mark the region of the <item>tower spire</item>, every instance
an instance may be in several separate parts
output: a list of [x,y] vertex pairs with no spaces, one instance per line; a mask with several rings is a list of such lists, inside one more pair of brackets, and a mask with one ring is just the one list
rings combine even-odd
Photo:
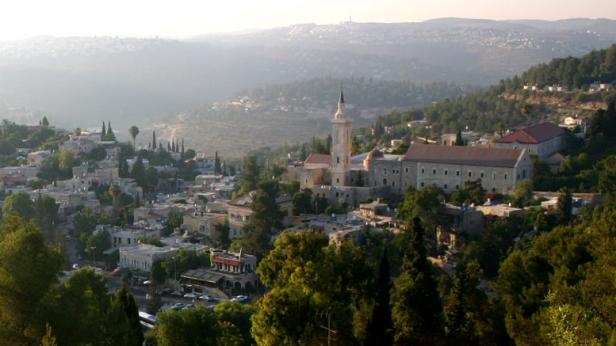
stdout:
[[343,90],[342,81],[340,84],[340,94],[338,104],[338,109],[335,115],[335,118],[341,118],[345,110],[345,106]]

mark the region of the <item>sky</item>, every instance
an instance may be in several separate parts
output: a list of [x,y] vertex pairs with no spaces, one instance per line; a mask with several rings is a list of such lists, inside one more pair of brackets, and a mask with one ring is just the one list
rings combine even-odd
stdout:
[[351,19],[357,22],[410,22],[442,17],[452,17],[498,19],[545,19],[552,20],[577,17],[607,17],[616,20],[616,0],[610,0],[383,0],[175,0],[171,1],[151,0],[0,0],[0,40],[11,40],[41,35],[64,36],[122,36],[184,38],[210,33],[235,32],[276,27],[300,23],[333,24]]

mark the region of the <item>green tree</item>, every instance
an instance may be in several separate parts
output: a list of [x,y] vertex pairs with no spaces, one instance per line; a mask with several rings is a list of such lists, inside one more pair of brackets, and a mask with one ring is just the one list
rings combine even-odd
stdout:
[[557,201],[557,205],[559,213],[563,221],[563,223],[567,223],[571,220],[572,216],[572,210],[573,204],[571,191],[567,189],[562,189]]
[[11,214],[18,216],[26,220],[30,220],[34,217],[35,213],[34,206],[33,202],[28,194],[21,192],[10,194],[5,200],[2,207],[2,212],[5,217]]
[[31,223],[27,223],[15,216],[6,216],[1,228],[0,239],[0,334],[4,343],[11,345],[33,344],[39,342],[44,334],[45,318],[42,309],[42,302],[52,284],[56,281],[62,265],[62,256],[56,251],[51,249],[45,245],[43,237],[39,229]]
[[225,323],[218,320],[215,312],[209,309],[195,309],[197,308],[177,311],[170,310],[159,313],[157,317],[156,340],[158,346],[193,345],[215,346],[218,345],[229,345],[233,346],[242,344],[242,338],[238,329],[231,324]]
[[293,196],[293,211],[294,215],[309,214],[314,212],[314,208],[312,195],[312,191],[309,189],[305,189],[297,192]]
[[136,126],[134,125],[129,128],[129,133],[131,136],[133,140],[133,147],[136,151],[136,137],[137,137],[139,133],[139,128]]
[[457,130],[459,131],[456,133],[455,143],[453,143],[457,146],[464,146],[465,144],[463,139],[462,136],[461,130]]
[[59,344],[65,345],[96,344],[102,344],[104,334],[108,328],[114,328],[107,322],[107,316],[110,304],[110,299],[106,282],[104,278],[96,273],[91,269],[82,269],[75,273],[66,281],[52,291],[52,299],[48,302],[49,310],[49,320]]
[[156,150],[157,149],[157,145],[156,134],[154,130],[152,133],[152,141],[151,146],[153,150]]
[[398,212],[398,218],[409,224],[415,217],[419,217],[423,224],[427,226],[430,231],[433,231],[437,225],[441,222],[442,216],[442,211],[444,207],[442,201],[444,197],[444,194],[442,190],[435,186],[429,186],[421,190],[409,189],[406,194],[403,202]]
[[134,163],[131,172],[131,178],[135,179],[136,183],[141,187],[145,189],[147,188],[147,183],[145,166],[141,157],[138,157],[136,161]]
[[215,154],[214,171],[215,174],[220,174],[222,173],[221,168],[221,164],[220,159],[218,155],[218,153],[216,150]]
[[232,302],[228,301],[217,304],[214,308],[214,312],[215,312],[219,321],[223,321],[231,324],[236,327],[239,331],[243,340],[242,345],[253,345],[255,342],[251,334],[251,328],[252,324],[251,319],[252,315],[256,312],[256,308],[252,305],[248,304],[242,304],[238,302]]
[[279,186],[277,181],[271,180],[260,182],[259,187],[254,196],[251,206],[253,212],[243,230],[244,235],[242,241],[247,252],[254,254],[260,257],[264,256],[271,247],[271,239],[275,231],[280,230],[284,213],[279,208],[277,201]]
[[260,175],[260,168],[257,161],[257,157],[254,155],[249,155],[244,158],[243,163],[240,179],[240,194],[245,194],[256,189],[257,187]]
[[376,283],[377,288],[375,305],[372,312],[372,317],[366,329],[366,337],[364,343],[367,345],[378,345],[376,344],[391,345],[393,342],[393,326],[391,309],[390,304],[390,291],[392,286],[391,282],[389,262],[386,247],[380,261],[378,277]]
[[452,287],[450,291],[445,298],[444,310],[445,320],[445,328],[450,341],[463,345],[471,345],[482,344],[480,337],[481,324],[484,324],[484,310],[487,304],[487,298],[483,292],[478,289],[480,274],[480,270],[479,263],[475,262],[466,263],[462,262],[457,265]]
[[107,132],[105,123],[103,120],[102,124],[101,133],[101,140],[105,140],[105,139]]
[[116,334],[120,335],[121,344],[128,345],[141,345],[144,339],[143,334],[139,320],[137,305],[132,294],[129,293],[125,282],[123,282],[122,286],[114,295],[111,305],[111,323],[117,322],[118,330],[111,335]]
[[525,180],[520,182],[512,193],[513,204],[518,207],[524,207],[532,204],[534,200],[533,193],[533,188],[532,184],[529,180]]
[[223,249],[227,249],[231,243],[230,235],[230,226],[227,218],[224,223],[215,225],[214,230],[212,236],[215,246],[222,247]]
[[50,125],[50,124],[46,116],[45,115],[42,119],[41,124],[42,126],[47,127]]
[[468,205],[473,204],[483,204],[485,199],[485,191],[481,184],[481,179],[474,181],[465,181],[462,189],[455,191],[451,195],[451,202],[457,205],[461,205],[464,204]]
[[442,310],[440,299],[438,295],[436,283],[433,276],[431,265],[426,258],[426,250],[424,244],[424,232],[419,218],[415,217],[407,228],[411,238],[411,244],[403,254],[403,261],[400,275],[395,281],[392,312],[395,332],[395,342],[402,344],[435,344],[442,336],[441,316]]

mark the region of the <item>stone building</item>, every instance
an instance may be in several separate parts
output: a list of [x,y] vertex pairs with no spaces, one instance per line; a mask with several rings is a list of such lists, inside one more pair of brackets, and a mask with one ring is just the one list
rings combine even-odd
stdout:
[[[345,117],[344,95],[341,89],[337,111],[332,119],[332,144],[331,155],[312,154],[303,162],[294,162],[288,166],[286,178],[299,181],[301,188],[311,189],[315,195],[327,198],[332,204],[356,206],[370,198],[388,197],[394,194],[401,195],[410,187],[418,189],[431,185],[435,185],[449,192],[462,188],[465,182],[479,180],[486,191],[507,193],[514,189],[519,181],[532,178],[532,163],[528,155],[529,148],[523,146],[496,148],[436,145],[413,143],[404,155],[385,154],[377,149],[351,157],[351,120]],[[558,135],[550,126],[544,126],[546,130],[536,132],[542,135],[537,138],[547,140]],[[548,142],[547,147],[556,146],[555,142]]]
[[526,149],[529,154],[533,154],[545,159],[562,149],[564,145],[565,134],[565,130],[553,123],[545,122],[540,124],[528,127],[514,132],[494,141],[493,146],[495,148],[522,149]]

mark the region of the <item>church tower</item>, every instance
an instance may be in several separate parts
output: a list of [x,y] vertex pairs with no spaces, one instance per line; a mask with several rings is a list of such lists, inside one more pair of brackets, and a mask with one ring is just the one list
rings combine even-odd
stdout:
[[343,91],[341,86],[340,97],[338,103],[338,109],[334,116],[331,120],[332,126],[331,169],[332,186],[350,186],[351,150],[351,141],[352,121],[344,116],[345,107]]

